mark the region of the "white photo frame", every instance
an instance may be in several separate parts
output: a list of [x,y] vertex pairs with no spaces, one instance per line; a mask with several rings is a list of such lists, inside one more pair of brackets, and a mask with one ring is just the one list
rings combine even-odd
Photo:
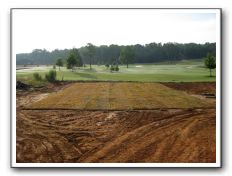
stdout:
[[[222,167],[221,154],[221,133],[222,129],[221,124],[222,115],[221,86],[222,74],[221,76],[222,60],[221,48],[222,42],[221,30],[222,24],[222,9],[218,8],[12,8],[11,11],[11,74],[11,163],[11,167],[148,167],[199,167]],[[16,160],[16,97],[16,52],[14,44],[16,39],[15,32],[16,29],[14,28],[16,13],[18,11],[29,11],[27,10],[36,11],[41,11],[41,14],[44,10],[47,11],[61,11],[59,12],[70,10],[83,11],[87,10],[91,12],[92,11],[103,11],[108,10],[117,12],[121,10],[130,12],[131,11],[135,11],[139,13],[141,11],[161,11],[172,12],[199,13],[215,13],[217,26],[216,31],[216,66],[217,64],[216,71],[216,163],[17,163]]]

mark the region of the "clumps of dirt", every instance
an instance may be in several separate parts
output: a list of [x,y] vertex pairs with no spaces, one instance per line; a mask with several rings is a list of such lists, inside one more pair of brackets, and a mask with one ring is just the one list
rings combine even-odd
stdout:
[[216,126],[215,109],[203,109],[185,110],[150,110],[128,111],[114,111],[116,112],[99,111],[53,110],[46,111],[36,110],[21,110],[17,111],[17,139],[16,143],[17,149],[17,163],[30,162],[34,163],[49,162],[55,163],[62,162],[85,163],[83,162],[97,163],[101,162],[106,163],[114,162],[119,163],[123,162],[130,163],[143,162],[156,163],[169,162],[182,163],[190,163],[194,162],[199,163],[216,162]]
[[116,117],[116,113],[114,112],[112,113],[111,113],[105,118],[106,122],[107,120],[111,120],[112,118]]
[[27,89],[17,89],[16,92],[16,104],[17,108],[21,108],[25,107],[25,106],[38,101],[41,100],[49,95],[53,92],[57,92],[64,89],[65,88],[69,86],[70,86],[70,84],[64,83],[60,82],[62,83],[57,83],[49,84],[46,86],[34,88],[29,85],[28,84],[29,88]]

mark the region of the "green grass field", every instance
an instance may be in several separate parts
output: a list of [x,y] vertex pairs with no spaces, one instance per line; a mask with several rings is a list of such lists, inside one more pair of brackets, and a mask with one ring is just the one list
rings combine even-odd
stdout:
[[[130,81],[153,82],[210,82],[215,81],[215,76],[209,78],[209,70],[204,67],[203,60],[185,60],[177,62],[168,62],[149,64],[135,64],[129,65],[129,69],[124,65],[120,65],[119,68],[120,68],[119,72],[112,72],[103,65],[99,66],[97,65],[93,65],[91,71],[88,65],[84,68],[78,68],[73,72],[70,70],[68,70],[63,66],[59,72],[58,66],[56,69],[57,71],[57,79],[60,80],[68,80],[76,80],[113,81]],[[39,66],[21,70],[17,70],[17,79],[32,84],[42,84],[45,82],[36,82],[33,78],[33,73],[37,72],[44,78],[45,73],[52,69],[52,66]],[[215,75],[215,70],[213,70],[213,75]]]

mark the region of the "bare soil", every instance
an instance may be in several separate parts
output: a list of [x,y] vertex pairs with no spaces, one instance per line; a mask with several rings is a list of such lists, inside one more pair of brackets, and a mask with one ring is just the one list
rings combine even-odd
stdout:
[[67,85],[56,85],[45,89],[29,91],[17,91],[17,115],[16,130],[17,132],[16,153],[17,162],[79,162],[131,162],[146,162],[171,163],[175,162],[194,163],[192,162],[201,163],[216,162],[216,112],[215,108],[207,109],[200,108],[196,109],[174,109],[119,111],[104,111],[70,110],[23,110],[22,107],[30,103],[38,101],[46,97],[52,92],[64,89]]
[[215,94],[216,92],[216,83],[214,82],[187,82],[183,83],[161,83],[166,86],[174,89],[179,90],[185,91],[191,94],[203,94],[208,93]]

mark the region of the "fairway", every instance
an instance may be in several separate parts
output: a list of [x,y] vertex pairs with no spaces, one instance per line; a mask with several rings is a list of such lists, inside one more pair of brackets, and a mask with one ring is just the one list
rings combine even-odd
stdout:
[[[204,67],[204,63],[202,59],[200,60],[185,60],[173,62],[166,62],[147,64],[135,64],[129,65],[129,69],[124,65],[119,65],[119,72],[112,72],[103,65],[93,65],[91,70],[87,64],[86,67],[78,68],[74,71],[69,70],[64,67],[62,67],[60,71],[57,67],[57,79],[67,81],[77,80],[88,81],[128,81],[151,82],[215,82],[215,76],[209,78],[209,70]],[[29,84],[34,84],[33,73],[37,72],[44,78],[46,73],[53,68],[50,66],[40,66],[38,67],[28,67],[27,69],[17,70],[16,75],[18,80],[20,80]],[[213,70],[213,75],[215,75],[215,70]],[[41,82],[37,82],[37,84],[41,84]]]
[[175,90],[158,83],[109,83],[75,83],[63,90],[50,94],[48,97],[34,103],[26,107],[28,109],[66,109],[101,110],[129,110],[148,109],[171,108],[207,108],[215,106],[207,100],[192,96],[182,91]]

